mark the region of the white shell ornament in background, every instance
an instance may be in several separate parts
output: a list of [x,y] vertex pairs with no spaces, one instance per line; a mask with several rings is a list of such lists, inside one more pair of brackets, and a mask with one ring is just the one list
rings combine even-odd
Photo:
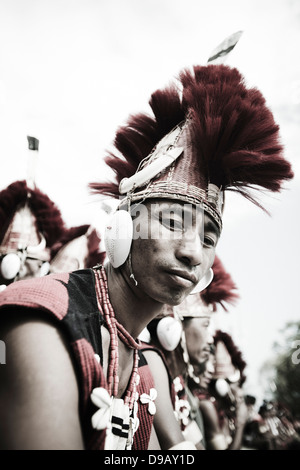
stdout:
[[229,386],[225,379],[217,379],[216,383],[215,384],[215,388],[218,394],[223,397],[227,395],[229,390]]
[[10,280],[16,277],[20,270],[21,265],[21,261],[18,255],[14,253],[9,253],[2,259],[0,271],[4,279]]
[[50,269],[50,263],[47,261],[43,263],[40,269],[39,274],[40,277],[44,277],[45,276],[49,273]]
[[166,316],[159,321],[157,327],[157,335],[160,342],[163,348],[168,351],[173,351],[178,345],[181,338],[182,330],[182,325],[180,321],[170,316]]

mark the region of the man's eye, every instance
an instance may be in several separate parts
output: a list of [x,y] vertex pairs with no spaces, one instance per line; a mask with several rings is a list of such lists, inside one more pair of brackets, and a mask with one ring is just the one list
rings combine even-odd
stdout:
[[204,237],[203,244],[207,247],[212,248],[216,247],[217,243],[217,241],[214,237],[205,235]]

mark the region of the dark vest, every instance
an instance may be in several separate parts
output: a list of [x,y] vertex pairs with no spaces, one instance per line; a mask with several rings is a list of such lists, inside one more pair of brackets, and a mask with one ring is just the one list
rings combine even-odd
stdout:
[[[99,311],[96,297],[94,273],[92,269],[86,269],[69,273],[52,274],[44,277],[15,282],[9,285],[0,295],[0,309],[4,311],[5,307],[29,307],[36,310],[46,318],[52,318],[57,323],[57,327],[64,333],[75,359],[75,366],[79,384],[80,414],[82,428],[86,449],[104,449],[105,431],[94,430],[91,425],[91,418],[97,409],[90,400],[90,394],[95,387],[108,387],[104,376],[102,367],[103,361],[101,327],[104,323],[103,314]],[[133,450],[146,450],[148,446],[153,420],[153,416],[148,413],[148,406],[138,401],[138,414],[140,425],[134,437]],[[148,365],[141,351],[139,351],[140,358],[139,367],[140,383],[138,387],[139,396],[143,393],[149,394],[149,390],[154,387],[154,382]],[[96,353],[100,358],[100,365],[95,357]],[[24,315],[29,309],[25,308]]]

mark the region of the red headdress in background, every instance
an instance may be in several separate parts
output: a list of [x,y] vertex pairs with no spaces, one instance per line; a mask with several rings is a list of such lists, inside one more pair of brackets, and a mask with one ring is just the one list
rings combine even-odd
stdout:
[[228,379],[233,382],[239,381],[240,385],[241,385],[245,382],[246,378],[244,371],[247,365],[245,361],[242,356],[242,353],[236,345],[233,340],[231,335],[221,330],[217,330],[214,336],[215,352],[215,379]]
[[284,180],[289,180],[293,175],[290,164],[285,159],[279,137],[279,128],[260,91],[254,88],[247,88],[244,79],[237,69],[222,65],[193,66],[193,71],[185,70],[179,74],[180,90],[178,85],[174,84],[163,90],[159,90],[152,94],[150,101],[153,116],[142,114],[130,117],[126,126],[119,128],[114,143],[119,155],[110,152],[106,159],[107,165],[114,170],[117,182],[107,183],[91,183],[91,188],[96,192],[114,197],[127,196],[132,202],[152,198],[165,198],[201,204],[221,228],[222,224],[222,196],[225,190],[237,191],[252,201],[259,205],[258,201],[249,193],[251,188],[279,191]]
[[98,264],[102,264],[105,258],[105,252],[100,252],[100,244],[101,240],[96,230],[91,225],[82,225],[77,227],[73,227],[65,231],[64,235],[60,238],[59,242],[54,245],[51,252],[50,272],[69,272],[77,269],[90,268]]
[[[28,277],[34,277],[47,274],[48,270],[48,263],[50,260],[50,248],[61,236],[64,230],[64,223],[59,210],[51,199],[36,187],[32,188],[24,181],[16,181],[0,192],[0,246],[1,266],[0,283],[5,285],[18,279]],[[25,265],[26,260],[38,261],[31,266],[31,270],[27,269]]]
[[234,305],[239,297],[237,291],[237,287],[228,271],[227,272],[223,264],[218,256],[216,256],[212,267],[214,274],[213,280],[210,284],[205,290],[201,292],[201,298],[206,305],[211,306],[213,312],[217,312],[218,305],[220,305],[226,313],[228,310],[226,304]]

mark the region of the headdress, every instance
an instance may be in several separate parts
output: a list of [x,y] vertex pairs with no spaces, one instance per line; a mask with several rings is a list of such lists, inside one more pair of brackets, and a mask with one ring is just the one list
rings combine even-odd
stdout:
[[201,292],[200,296],[202,300],[205,305],[210,306],[213,312],[217,311],[218,306],[221,306],[224,311],[228,312],[227,304],[234,305],[239,298],[237,291],[237,287],[231,275],[225,268],[219,257],[215,256],[214,262],[212,267],[214,275],[213,280],[205,290]]
[[250,193],[250,189],[265,189],[276,192],[280,190],[283,182],[293,177],[290,163],[285,160],[282,146],[279,139],[279,128],[260,91],[254,88],[247,88],[244,79],[238,70],[224,65],[194,66],[192,70],[183,70],[179,75],[179,83],[153,93],[149,102],[153,115],[141,114],[130,117],[126,126],[121,127],[117,132],[114,143],[119,155],[111,151],[106,158],[106,164],[115,171],[116,181],[111,183],[93,183],[89,186],[96,192],[115,197],[126,196],[129,201],[138,201],[151,198],[165,198],[197,204],[201,203],[206,211],[211,215],[220,228],[222,227],[222,196],[225,190],[237,191],[258,205],[258,201]]
[[245,382],[246,378],[244,374],[244,370],[247,364],[243,358],[241,352],[235,344],[231,335],[221,330],[217,330],[214,336],[215,352],[215,379],[228,379],[232,381],[238,381],[241,385]]
[[214,274],[213,280],[205,290],[197,294],[187,296],[183,302],[174,308],[178,316],[182,318],[194,317],[204,317],[211,316],[212,313],[217,311],[218,305],[222,307],[224,311],[228,312],[226,302],[233,305],[239,297],[237,293],[237,288],[229,272],[225,270],[225,268],[219,257],[215,256],[214,262],[212,267]]
[[0,251],[1,263],[0,284],[7,284],[12,281],[26,276],[24,265],[26,259],[40,260],[40,264],[36,266],[37,272],[32,274],[32,276],[37,276],[45,274],[46,265],[42,265],[50,261],[50,248],[62,234],[64,229],[64,223],[59,210],[46,194],[42,193],[38,188],[31,189],[25,181],[16,181],[0,192]]
[[105,253],[100,251],[100,244],[101,240],[96,230],[91,225],[82,225],[67,229],[59,241],[53,246],[51,251],[50,272],[68,272],[85,268],[90,268],[98,264],[102,264],[105,257]]

